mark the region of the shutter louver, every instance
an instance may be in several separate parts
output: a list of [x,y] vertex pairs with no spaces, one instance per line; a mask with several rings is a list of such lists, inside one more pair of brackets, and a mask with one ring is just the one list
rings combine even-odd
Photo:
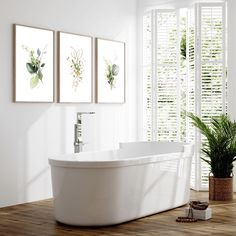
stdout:
[[[200,50],[201,89],[201,114],[202,120],[208,123],[212,116],[217,116],[221,115],[224,111],[224,104],[223,93],[225,85],[224,74],[224,66],[225,68],[224,55],[223,55],[225,51],[224,46],[224,21],[223,17],[224,9],[223,5],[210,5],[204,4],[199,6],[200,20],[200,24],[199,28],[200,34],[201,52]],[[205,162],[201,161],[201,189],[208,188],[208,176],[210,171],[209,166]],[[201,141],[204,141],[203,136]]]
[[145,135],[145,140],[151,141],[153,139],[152,134],[152,110],[153,105],[152,100],[152,83],[153,79],[152,72],[152,63],[153,65],[152,58],[152,30],[153,26],[152,21],[152,13],[150,12],[143,17],[143,71],[143,92],[144,96],[143,103],[143,120],[144,128],[143,132]]
[[179,53],[177,43],[178,43],[177,24],[177,15],[175,11],[157,11],[156,14],[156,82],[156,126],[156,140],[161,141],[167,140],[170,141],[177,141],[178,129],[179,131],[178,122],[179,118],[178,107],[178,93],[177,89],[178,85],[178,76],[177,74],[179,65],[177,57],[179,57]]

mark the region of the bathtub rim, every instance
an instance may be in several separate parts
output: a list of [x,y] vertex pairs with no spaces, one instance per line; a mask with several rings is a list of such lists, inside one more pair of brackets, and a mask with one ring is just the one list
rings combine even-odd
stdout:
[[[78,156],[78,160],[67,160],[66,161],[65,156],[75,156],[75,157],[80,155],[80,153],[76,153],[61,155],[59,155],[55,157],[51,157],[47,160],[51,166],[70,168],[80,169],[80,168],[84,169],[93,168],[112,168],[142,165],[154,163],[164,162],[182,159],[189,158],[191,158],[193,154],[193,144],[185,143],[183,143],[183,151],[181,152],[169,152],[161,154],[142,155],[135,157],[131,157],[113,160],[95,161],[97,160],[91,161],[80,161]],[[108,150],[91,152],[83,152],[83,155],[95,154],[97,153],[101,154],[103,152],[109,152],[118,151],[121,149],[116,149],[112,150]]]

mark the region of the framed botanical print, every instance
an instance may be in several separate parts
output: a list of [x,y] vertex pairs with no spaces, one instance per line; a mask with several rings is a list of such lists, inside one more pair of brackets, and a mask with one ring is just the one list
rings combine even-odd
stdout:
[[60,32],[58,33],[59,43],[59,98],[59,102],[82,103],[92,103],[92,37],[68,33]]
[[125,103],[125,43],[121,42],[102,39],[97,38],[96,41],[96,103]]
[[31,27],[20,25],[14,25],[14,102],[54,102],[54,32],[50,30],[43,29]]

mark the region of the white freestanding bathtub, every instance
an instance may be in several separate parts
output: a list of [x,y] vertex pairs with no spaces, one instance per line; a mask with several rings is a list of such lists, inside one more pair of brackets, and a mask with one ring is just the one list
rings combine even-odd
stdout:
[[171,209],[188,203],[190,191],[190,179],[191,161],[193,153],[193,146],[189,144],[168,142],[139,142],[135,143],[124,143],[120,144],[120,149],[116,150],[95,152],[84,152],[77,154],[65,155],[48,159],[51,167],[53,194],[54,198],[54,212],[56,220],[66,224],[84,226],[99,226],[117,224]]

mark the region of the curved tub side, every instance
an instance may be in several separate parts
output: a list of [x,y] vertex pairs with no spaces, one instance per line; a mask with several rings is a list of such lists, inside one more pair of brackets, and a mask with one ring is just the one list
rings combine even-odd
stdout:
[[56,220],[60,222],[72,225],[89,226],[100,226],[117,224],[160,212],[174,208],[185,204],[189,201],[191,157],[187,157],[163,162],[149,163],[142,165],[113,168],[81,169],[56,166],[51,165],[54,201],[54,211]]

